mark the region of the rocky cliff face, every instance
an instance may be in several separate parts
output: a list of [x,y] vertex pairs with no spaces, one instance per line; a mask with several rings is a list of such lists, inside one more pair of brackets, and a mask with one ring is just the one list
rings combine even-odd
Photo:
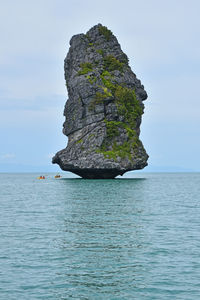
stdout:
[[70,42],[70,48],[64,63],[65,76],[69,99],[67,100],[64,111],[64,116],[67,118],[63,125],[63,132],[68,138],[68,144],[66,148],[58,152],[53,158],[52,162],[60,165],[61,169],[72,172],[84,178],[113,178],[118,175],[122,175],[127,171],[141,169],[147,165],[148,156],[139,138],[140,131],[141,117],[143,113],[144,106],[142,101],[146,99],[147,95],[141,82],[136,77],[129,66],[127,56],[123,52],[116,38],[109,29],[99,24],[90,29],[86,34],[80,34],[73,36]]

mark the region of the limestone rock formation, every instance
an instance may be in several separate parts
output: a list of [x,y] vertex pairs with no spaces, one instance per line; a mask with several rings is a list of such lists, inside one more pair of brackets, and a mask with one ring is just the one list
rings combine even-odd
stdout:
[[130,68],[126,54],[122,51],[117,39],[108,28],[99,24],[90,29],[86,34],[80,34],[73,36],[70,42],[70,48],[64,63],[65,76],[69,99],[67,100],[64,111],[64,116],[67,118],[63,125],[63,132],[68,138],[68,144],[66,148],[58,152],[53,158],[52,162],[58,164],[63,170],[72,172],[84,178],[113,178],[119,175],[123,175],[126,171],[141,169],[147,165],[148,156],[139,138],[141,119],[144,107],[143,102],[147,97],[144,87]]

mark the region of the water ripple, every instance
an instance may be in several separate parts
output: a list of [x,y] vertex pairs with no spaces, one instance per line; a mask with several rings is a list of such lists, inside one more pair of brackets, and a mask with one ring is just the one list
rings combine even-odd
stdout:
[[200,209],[199,194],[200,174],[141,174],[137,178],[109,180],[92,180],[70,179],[54,180],[50,173],[46,181],[38,181],[35,174],[0,174],[1,205],[0,216],[0,227],[1,231],[0,240],[0,299],[12,300],[17,299],[23,300],[48,299],[101,299],[105,300],[126,299],[162,299],[199,300],[200,283],[200,266],[199,257],[200,241],[199,230],[200,222],[199,213]]

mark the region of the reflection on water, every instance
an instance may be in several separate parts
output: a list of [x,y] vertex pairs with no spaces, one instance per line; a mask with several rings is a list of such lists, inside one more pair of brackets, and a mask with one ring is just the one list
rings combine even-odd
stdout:
[[[140,216],[143,210],[141,198],[143,198],[141,192],[139,197],[136,192],[139,188],[142,192],[143,178],[133,179],[100,180],[90,180],[86,181],[81,179],[67,180],[66,190],[67,198],[71,200],[65,202],[64,211],[64,222],[65,226],[62,246],[62,250],[66,255],[66,269],[65,273],[67,282],[71,284],[76,289],[77,297],[81,297],[83,289],[86,291],[90,286],[90,299],[95,298],[100,288],[103,297],[115,296],[124,294],[129,295],[133,288],[143,286],[142,274],[144,269],[139,257],[144,250],[147,239],[145,228],[142,224]],[[87,193],[84,185],[87,184]],[[72,294],[67,295],[72,297]],[[129,291],[127,294],[127,287]]]

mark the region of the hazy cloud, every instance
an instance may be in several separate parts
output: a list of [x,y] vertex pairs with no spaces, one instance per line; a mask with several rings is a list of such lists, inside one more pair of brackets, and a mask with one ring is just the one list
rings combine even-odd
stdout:
[[1,160],[11,160],[17,156],[13,153],[4,153],[6,154],[1,154],[0,157]]

